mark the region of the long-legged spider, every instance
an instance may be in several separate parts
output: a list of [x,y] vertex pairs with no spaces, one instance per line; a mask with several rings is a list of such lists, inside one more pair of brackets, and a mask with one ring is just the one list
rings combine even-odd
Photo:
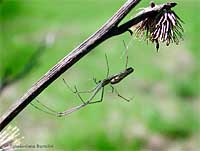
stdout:
[[[112,89],[112,92],[115,92],[118,96],[127,101],[129,101],[130,100],[126,98],[119,94],[119,92],[112,86],[116,84],[117,84],[134,71],[135,70],[131,67],[127,68],[128,62],[128,56],[127,54],[125,69],[118,73],[113,75],[109,76],[109,68],[107,56],[105,55],[107,67],[107,71],[106,78],[95,83],[97,84],[92,90],[79,92],[76,87],[75,85],[75,91],[72,90],[63,78],[63,81],[69,89],[79,97],[82,102],[82,104],[74,107],[62,112],[57,112],[45,105],[37,100],[37,102],[47,109],[49,112],[45,111],[46,113],[53,114],[59,117],[68,115],[69,114],[82,108],[87,105],[96,103],[104,101],[103,100],[104,92],[104,88],[106,85],[110,85]],[[80,95],[80,93],[92,93],[92,94],[87,101],[84,101]],[[97,94],[101,89],[101,96],[100,100],[94,101],[93,100]],[[37,105],[32,104],[34,107],[40,110],[42,110],[36,106]],[[123,41],[125,46],[126,46],[124,41]],[[42,111],[44,111],[43,109]],[[127,50],[127,47],[126,48]]]

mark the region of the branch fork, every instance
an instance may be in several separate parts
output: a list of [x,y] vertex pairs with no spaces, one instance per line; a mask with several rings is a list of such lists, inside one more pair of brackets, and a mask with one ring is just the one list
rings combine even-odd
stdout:
[[74,64],[96,47],[104,41],[111,37],[119,35],[127,31],[130,31],[129,28],[138,23],[142,21],[146,18],[152,16],[150,15],[154,15],[163,9],[167,7],[174,7],[176,3],[169,3],[163,4],[153,8],[149,8],[136,15],[136,16],[127,22],[121,25],[118,24],[122,21],[121,20],[142,0],[128,0],[106,23],[96,32],[87,39],[77,47],[73,50],[66,56],[62,59],[35,83],[20,99],[16,101],[16,103],[11,106],[5,114],[0,117],[0,131],[5,127],[33,100],[46,88],[54,81],[63,73],[67,70]]

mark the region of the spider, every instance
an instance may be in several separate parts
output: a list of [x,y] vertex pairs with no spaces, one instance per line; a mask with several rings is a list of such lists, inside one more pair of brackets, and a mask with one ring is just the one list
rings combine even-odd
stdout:
[[[50,111],[51,112],[49,112],[42,110],[43,111],[48,113],[49,114],[53,114],[59,117],[65,116],[86,106],[87,105],[101,102],[103,101],[104,91],[104,87],[108,85],[110,85],[112,89],[112,92],[114,92],[120,97],[125,100],[129,102],[130,100],[126,98],[119,94],[119,92],[112,86],[116,84],[117,84],[134,71],[135,70],[131,67],[127,68],[128,60],[128,55],[126,59],[126,64],[125,69],[118,73],[113,75],[109,76],[109,68],[107,55],[105,55],[106,60],[107,70],[106,78],[98,82],[97,83],[95,79],[94,80],[96,84],[96,85],[92,90],[79,92],[76,87],[75,85],[75,91],[73,91],[69,85],[68,85],[64,79],[63,80],[63,81],[68,88],[74,93],[78,96],[82,103],[83,104],[74,107],[62,112],[57,112],[45,105],[37,100],[37,102],[43,106],[45,108]],[[80,93],[92,93],[92,94],[87,101],[84,101],[81,96]],[[97,94],[101,89],[101,96],[100,100],[94,101],[93,100]],[[31,103],[34,107],[40,110],[41,110],[40,108],[35,105]],[[123,41],[125,46],[126,46],[125,42]],[[126,48],[127,50],[127,47]]]

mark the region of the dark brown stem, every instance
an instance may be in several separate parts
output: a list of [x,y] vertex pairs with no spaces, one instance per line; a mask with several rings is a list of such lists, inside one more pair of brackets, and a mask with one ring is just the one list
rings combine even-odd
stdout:
[[[94,48],[100,44],[104,41],[113,36],[121,34],[127,31],[132,26],[137,23],[141,21],[150,14],[152,13],[148,12],[145,12],[140,15],[139,15],[128,22],[118,27],[118,25],[121,21],[141,0],[129,0],[102,26],[97,32],[96,32],[76,48],[70,53],[61,60],[52,68],[38,81],[18,100],[17,100],[15,104],[11,106],[9,110],[2,116],[0,118],[0,131],[7,125],[35,98],[47,87],[54,81],[64,72],[67,70],[80,59],[87,54]],[[151,11],[154,12],[153,8]]]

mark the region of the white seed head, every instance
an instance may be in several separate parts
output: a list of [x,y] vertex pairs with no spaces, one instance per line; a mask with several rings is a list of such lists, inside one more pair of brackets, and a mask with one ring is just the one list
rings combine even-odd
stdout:
[[20,145],[21,141],[23,138],[24,137],[20,137],[19,129],[16,127],[14,127],[8,126],[4,131],[0,132],[0,151],[1,149],[7,151],[14,150],[14,148],[16,145]]
[[183,34],[184,30],[181,24],[182,20],[178,17],[176,13],[170,9],[164,9],[157,13],[157,15],[153,16],[150,17],[145,19],[141,22],[138,25],[135,30],[136,37],[146,38],[145,39],[146,41],[150,40],[151,42],[156,44],[156,47],[158,50],[159,46],[159,42],[161,42],[166,43],[167,47],[171,43],[179,44],[179,39],[183,39],[182,36],[183,38],[182,32]]

